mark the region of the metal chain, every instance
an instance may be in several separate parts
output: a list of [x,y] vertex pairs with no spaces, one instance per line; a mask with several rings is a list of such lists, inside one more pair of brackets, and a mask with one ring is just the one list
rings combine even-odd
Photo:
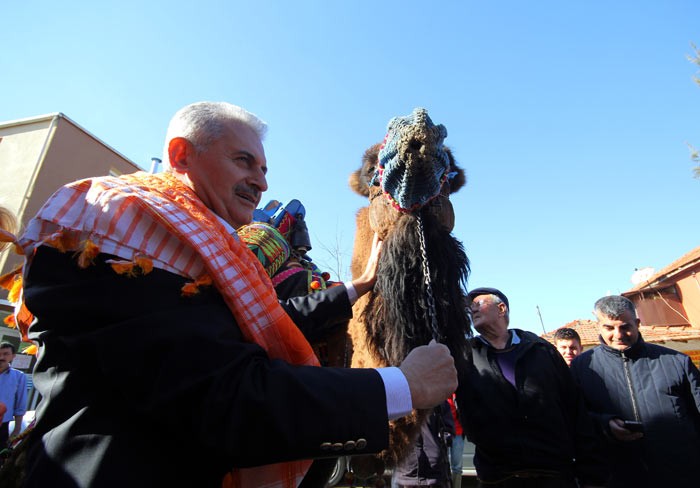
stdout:
[[417,221],[417,230],[422,262],[422,268],[424,280],[425,291],[428,307],[428,324],[431,329],[433,338],[438,342],[441,342],[441,337],[438,327],[436,309],[433,291],[424,235],[424,230],[421,216],[417,213],[416,217]]
[[[422,219],[419,213],[416,214],[417,224],[417,230],[422,263],[422,269],[424,277],[425,293],[428,304],[428,319],[429,325],[432,331],[432,336],[437,342],[441,342],[441,336],[438,328],[437,315],[427,254]],[[438,435],[442,461],[442,466],[445,471],[446,481],[448,487],[452,487],[452,482],[449,453],[449,448],[447,445],[446,428],[442,414],[442,409],[445,405],[438,405],[432,410],[437,417],[438,427]]]

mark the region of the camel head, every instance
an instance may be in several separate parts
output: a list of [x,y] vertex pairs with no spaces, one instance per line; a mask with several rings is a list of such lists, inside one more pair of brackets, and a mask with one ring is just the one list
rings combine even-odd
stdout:
[[393,118],[389,123],[384,141],[369,148],[364,155],[361,168],[351,174],[349,182],[353,191],[370,199],[370,226],[384,239],[397,217],[396,213],[413,213],[425,208],[450,232],[454,225],[454,212],[448,196],[466,184],[465,172],[457,165],[450,149],[443,145],[447,132],[443,125],[434,125],[424,108],[416,108],[410,115]]

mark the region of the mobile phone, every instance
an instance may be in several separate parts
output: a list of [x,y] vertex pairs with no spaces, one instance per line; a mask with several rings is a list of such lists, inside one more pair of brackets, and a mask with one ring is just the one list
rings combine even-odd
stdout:
[[636,432],[642,432],[643,430],[643,426],[642,422],[629,420],[624,420],[623,423],[624,428],[631,431]]

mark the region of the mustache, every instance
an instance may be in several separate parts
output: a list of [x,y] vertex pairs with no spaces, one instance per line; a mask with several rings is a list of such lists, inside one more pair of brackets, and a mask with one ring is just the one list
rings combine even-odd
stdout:
[[254,197],[257,200],[259,200],[261,196],[261,191],[257,187],[249,185],[245,183],[238,183],[234,188],[234,192],[238,194],[238,193],[247,194]]

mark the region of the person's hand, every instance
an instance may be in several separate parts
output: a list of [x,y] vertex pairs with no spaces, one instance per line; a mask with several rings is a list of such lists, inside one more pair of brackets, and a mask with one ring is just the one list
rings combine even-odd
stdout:
[[444,345],[432,340],[429,345],[417,347],[410,352],[399,367],[407,380],[411,395],[413,409],[424,409],[431,408],[442,403],[457,389],[458,383],[457,373],[453,359],[448,348]]
[[358,297],[363,295],[373,288],[377,278],[377,270],[379,259],[381,252],[382,242],[379,238],[378,234],[375,231],[373,238],[372,245],[368,261],[362,275],[351,282],[357,293]]
[[641,432],[635,432],[628,429],[624,427],[624,420],[617,418],[612,418],[609,422],[610,431],[613,437],[619,441],[628,442],[636,440],[641,438],[644,434]]

